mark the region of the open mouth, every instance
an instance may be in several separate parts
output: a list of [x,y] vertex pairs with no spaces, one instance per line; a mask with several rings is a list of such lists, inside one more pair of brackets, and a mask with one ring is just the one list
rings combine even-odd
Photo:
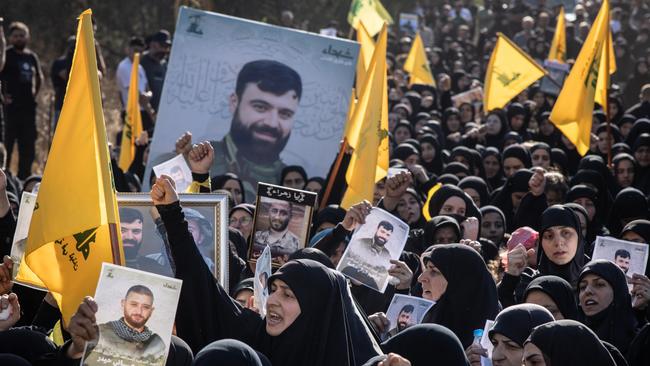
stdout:
[[589,299],[585,301],[585,306],[593,306],[598,305],[598,301],[597,303],[596,301],[592,299]]
[[272,325],[271,326],[280,324],[282,321],[282,317],[276,313],[274,312],[268,312],[267,315],[267,321],[268,325]]

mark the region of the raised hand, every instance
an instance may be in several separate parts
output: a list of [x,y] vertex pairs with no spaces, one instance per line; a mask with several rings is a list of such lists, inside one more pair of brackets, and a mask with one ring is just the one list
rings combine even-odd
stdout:
[[68,325],[67,330],[70,334],[72,338],[72,343],[67,351],[67,356],[72,359],[77,359],[82,356],[86,342],[97,339],[98,335],[98,330],[96,322],[96,314],[98,307],[96,303],[92,297],[86,296],[83,301],[79,306],[77,311],[72,317]]
[[413,273],[409,267],[407,266],[405,262],[391,259],[390,262],[392,264],[388,271],[388,274],[398,279],[400,281],[394,287],[399,290],[409,289],[413,278]]
[[188,160],[190,168],[193,173],[202,174],[210,173],[208,172],[214,160],[214,151],[213,147],[209,141],[205,141],[197,144],[194,144],[188,154]]
[[150,194],[154,205],[165,205],[173,203],[179,200],[178,194],[176,193],[175,186],[171,177],[164,175],[160,176],[162,177],[156,179],[156,181],[152,187]]
[[191,132],[187,131],[185,133],[178,138],[175,144],[175,150],[176,154],[182,154],[186,156],[192,148],[192,136]]
[[4,255],[3,262],[0,266],[0,295],[8,294],[11,290],[13,285],[12,276],[13,262],[10,256]]
[[399,200],[406,191],[408,187],[410,187],[413,181],[413,176],[411,172],[407,171],[403,171],[387,179],[386,182],[386,194],[383,202],[385,207],[389,212],[395,209],[399,201]]
[[348,209],[341,224],[346,230],[350,231],[354,230],[357,226],[365,223],[365,219],[372,209],[372,205],[366,200],[354,205]]
[[0,332],[6,330],[10,328],[18,322],[21,316],[21,312],[20,305],[17,295],[15,293],[11,293],[0,296],[0,310],[4,311],[9,309],[9,313],[7,319],[0,320]]
[[507,257],[508,262],[507,263],[506,273],[507,273],[513,276],[520,276],[523,271],[526,267],[528,262],[528,256],[526,248],[522,244],[518,244],[517,246],[508,252]]
[[545,184],[546,182],[544,174],[544,169],[540,168],[541,167],[537,167],[532,169],[534,173],[532,177],[530,178],[529,183],[529,190],[533,195],[538,196],[544,193],[545,189]]

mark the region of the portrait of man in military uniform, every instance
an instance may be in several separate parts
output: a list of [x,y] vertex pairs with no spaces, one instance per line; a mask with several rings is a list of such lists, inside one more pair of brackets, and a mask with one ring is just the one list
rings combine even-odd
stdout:
[[128,289],[124,298],[120,300],[123,315],[120,319],[98,324],[99,334],[96,343],[88,343],[86,350],[87,357],[84,357],[84,365],[92,365],[103,364],[107,360],[111,360],[112,363],[119,362],[126,365],[154,365],[164,362],[167,348],[161,336],[151,331],[146,325],[155,310],[153,292],[147,287],[143,285],[134,285]]
[[258,222],[255,229],[253,245],[253,251],[261,253],[267,245],[270,247],[272,258],[282,257],[286,261],[289,255],[298,250],[301,246],[300,240],[296,234],[291,231],[289,225],[293,215],[293,204],[288,201],[284,201],[267,197],[263,197],[263,202],[267,204],[268,208],[268,220],[259,220],[268,222]]
[[230,131],[220,141],[211,141],[215,151],[215,159],[210,171],[213,177],[228,172],[236,174],[243,180],[246,197],[255,197],[257,182],[277,184],[281,171],[286,165],[280,158],[280,154],[288,143],[302,94],[302,81],[300,76],[295,70],[280,62],[271,60],[255,60],[245,64],[237,75],[235,90],[229,97],[228,106],[232,117]]

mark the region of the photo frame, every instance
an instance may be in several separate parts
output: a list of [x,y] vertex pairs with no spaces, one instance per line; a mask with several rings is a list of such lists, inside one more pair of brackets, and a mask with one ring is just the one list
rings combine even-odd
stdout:
[[271,252],[272,266],[278,267],[287,260],[289,255],[298,250],[304,248],[308,240],[312,217],[318,194],[312,192],[294,189],[265,183],[258,183],[256,206],[252,233],[250,238],[248,260],[254,263],[266,246],[270,246]]
[[594,249],[592,259],[602,259],[612,261],[623,270],[628,281],[628,286],[631,291],[632,286],[629,282],[634,274],[638,274],[645,275],[650,248],[647,244],[643,244],[614,238],[597,236],[594,245]]
[[160,366],[165,365],[171,341],[172,331],[182,285],[182,280],[154,274],[108,263],[103,263],[94,299],[98,308],[96,316],[98,338],[86,343],[81,365],[137,365]]
[[[165,276],[174,277],[173,263],[169,260],[171,256],[165,243],[166,237],[166,230],[164,238],[161,231],[164,227],[161,221],[157,219],[157,211],[148,193],[118,193],[117,197],[123,246],[127,267],[143,270]],[[227,291],[229,282],[228,255],[228,198],[226,194],[214,193],[201,193],[195,194],[179,193],[180,202],[190,229],[195,240],[200,239],[198,245],[206,263],[210,268],[213,275]],[[137,224],[139,218],[142,224]]]

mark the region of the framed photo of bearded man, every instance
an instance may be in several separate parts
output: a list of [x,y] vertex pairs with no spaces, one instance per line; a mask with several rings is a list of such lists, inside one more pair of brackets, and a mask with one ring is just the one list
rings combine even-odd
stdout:
[[173,157],[177,139],[187,131],[192,133],[192,142],[210,141],[215,149],[215,159],[209,173],[214,177],[229,172],[237,175],[243,182],[246,198],[249,203],[254,200],[258,181],[278,185],[282,169],[289,165],[301,165],[309,176],[325,176],[336,155],[347,115],[354,78],[359,46],[356,42],[251,21],[181,6],[179,14],[156,123],[156,130],[151,147],[144,181],[148,182],[152,167]]
[[[117,193],[122,243],[127,267],[161,275],[171,277],[175,276],[175,267],[172,259],[165,227],[148,193]],[[228,199],[227,194],[213,193],[204,193],[194,194],[180,193],[179,196],[185,219],[188,223],[188,228],[206,264],[215,277],[224,288],[228,289]]]

